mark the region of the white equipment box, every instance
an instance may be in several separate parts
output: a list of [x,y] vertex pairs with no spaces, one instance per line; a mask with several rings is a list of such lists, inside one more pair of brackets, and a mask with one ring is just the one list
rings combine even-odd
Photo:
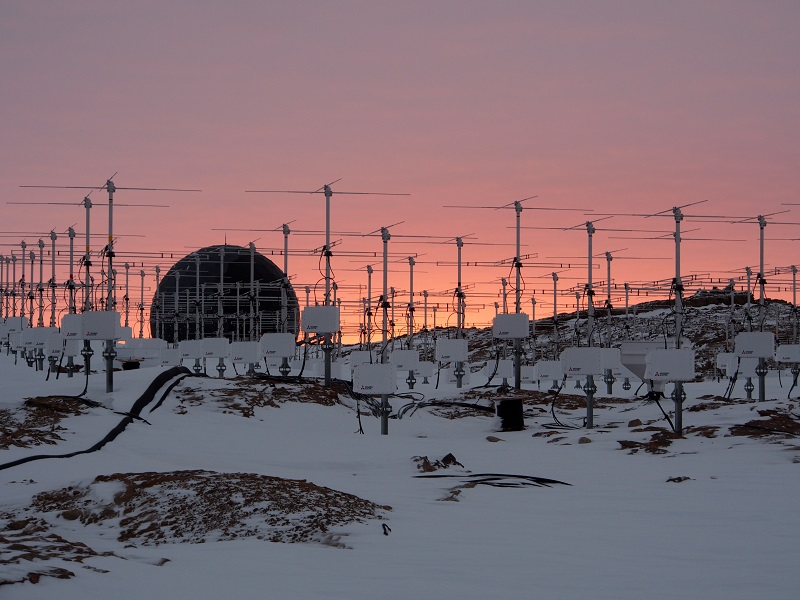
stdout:
[[317,334],[330,334],[338,332],[340,328],[340,312],[338,307],[332,306],[312,306],[303,308],[302,315],[303,332]]
[[62,317],[61,324],[61,330],[67,339],[81,339],[82,335],[82,314],[67,314]]
[[602,348],[592,347],[572,347],[564,350],[561,355],[560,360],[562,367],[562,375],[578,377],[600,375],[604,374],[603,357]]
[[782,363],[800,363],[800,344],[783,344],[777,347],[775,354],[775,361]]
[[266,333],[262,335],[260,342],[262,355],[266,357],[291,358],[295,356],[295,336],[290,333]]
[[21,340],[23,349],[27,352],[32,352],[34,348],[36,342],[37,336],[36,328],[26,328],[21,333]]
[[684,382],[695,381],[695,355],[694,350],[688,348],[672,349],[665,349],[661,348],[649,351],[646,358],[645,379],[654,382]]
[[24,349],[23,336],[21,332],[9,333],[9,341],[10,349],[15,352],[21,351]]
[[229,351],[229,340],[226,338],[205,338],[201,340],[202,346],[203,358],[227,358]]
[[427,378],[433,377],[435,370],[435,363],[431,361],[419,361],[417,370],[415,370],[415,375],[421,376]]
[[179,348],[180,359],[201,359],[204,355],[203,340],[184,340],[179,342],[178,348]]
[[64,355],[68,357],[76,357],[80,355],[83,348],[83,344],[82,340],[74,339],[67,339],[65,343],[64,350]]
[[466,339],[440,339],[436,341],[436,359],[440,362],[465,362],[468,358],[468,343]]
[[758,358],[770,358],[774,356],[774,334],[770,332],[743,332],[738,334],[735,339],[735,351],[738,356],[743,358],[747,357]]
[[116,339],[119,333],[120,313],[115,311],[92,311],[81,314],[81,338],[85,340],[111,340]]
[[527,365],[521,365],[521,383],[533,384],[537,381],[535,366]]
[[11,334],[16,333],[20,333],[24,329],[28,328],[28,322],[27,318],[19,317],[10,317],[6,319],[7,333]]
[[37,328],[30,330],[35,332],[34,348],[38,351],[41,350],[44,354],[49,337],[54,333],[58,332],[57,328],[43,327],[37,327]]
[[529,318],[527,314],[523,313],[512,313],[510,314],[499,314],[494,317],[492,331],[493,338],[498,339],[524,339],[529,337]]
[[[514,377],[514,363],[513,359],[501,359],[497,364],[497,370],[494,377],[504,378],[506,379]],[[494,365],[490,362],[487,366],[487,377],[494,371]]]
[[560,380],[563,376],[563,372],[561,362],[560,360],[541,360],[534,365],[535,373],[535,380]]
[[759,360],[758,358],[741,358],[738,362],[738,373],[739,377],[752,378],[757,378],[756,370]]
[[180,353],[179,349],[175,348],[162,348],[160,351],[160,366],[176,366],[180,364],[181,360]]
[[302,365],[302,372],[305,377],[320,377],[324,375],[324,362],[322,359],[314,358],[306,358],[304,365],[302,360],[300,363]]
[[373,395],[394,394],[396,389],[395,366],[389,363],[384,364],[376,363],[363,363],[356,366],[353,373],[353,387],[354,391],[359,393]]
[[724,372],[727,377],[732,377],[736,371],[738,362],[738,357],[733,353],[722,352],[717,354],[716,361],[716,365],[717,369]]
[[259,352],[260,352],[259,343],[252,341],[239,341],[230,343],[229,348],[229,359],[233,362],[243,364],[259,363],[260,359]]
[[64,350],[64,345],[65,337],[55,328],[51,328],[51,332],[47,337],[45,345],[45,353],[48,357],[59,358]]
[[416,350],[395,350],[389,354],[389,362],[399,371],[406,371],[418,369],[419,357],[419,352]]
[[371,352],[364,350],[355,350],[350,353],[349,357],[349,361],[352,368],[360,364],[372,362]]

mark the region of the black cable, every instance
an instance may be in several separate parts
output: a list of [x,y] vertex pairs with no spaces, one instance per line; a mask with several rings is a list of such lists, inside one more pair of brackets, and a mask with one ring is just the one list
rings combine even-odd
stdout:
[[669,416],[664,410],[660,403],[659,398],[664,396],[663,392],[651,392],[647,397],[655,401],[664,416],[669,424],[673,432],[676,432],[675,426]]
[[581,427],[572,425],[568,425],[561,422],[556,415],[554,409],[556,401],[566,383],[567,377],[565,374],[560,385],[556,390],[551,403],[550,410],[552,416],[554,420],[554,424],[544,424],[544,428],[555,428],[576,429],[580,429]]

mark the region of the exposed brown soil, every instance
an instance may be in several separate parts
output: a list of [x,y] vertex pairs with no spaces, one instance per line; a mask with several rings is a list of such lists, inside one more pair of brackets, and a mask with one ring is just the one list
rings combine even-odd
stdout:
[[757,411],[759,415],[766,418],[758,420],[752,420],[742,425],[735,425],[730,428],[730,434],[736,436],[745,436],[753,438],[772,437],[776,437],[780,439],[789,439],[800,435],[800,421],[787,413],[770,409]]
[[246,473],[220,473],[195,470],[191,471],[134,473],[98,476],[92,482],[37,494],[28,507],[0,514],[0,564],[0,585],[29,581],[35,583],[43,576],[70,578],[75,573],[63,568],[37,567],[35,562],[56,559],[82,564],[85,559],[98,556],[113,556],[113,553],[99,553],[81,542],[71,541],[50,531],[53,525],[70,523],[110,530],[120,542],[137,545],[155,545],[169,543],[198,543],[251,537],[273,542],[314,542],[337,547],[346,547],[334,529],[348,524],[383,518],[391,509],[347,493],[316,485],[310,482]]
[[54,444],[64,439],[58,434],[67,430],[59,424],[62,420],[68,417],[84,414],[88,409],[74,398],[58,396],[27,398],[19,410],[0,409],[0,449],[7,449],[11,447],[20,447],[24,448],[46,444]]

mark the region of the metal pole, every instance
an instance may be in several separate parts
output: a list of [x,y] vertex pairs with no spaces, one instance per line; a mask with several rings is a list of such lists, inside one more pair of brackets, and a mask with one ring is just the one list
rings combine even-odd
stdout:
[[56,267],[55,263],[56,249],[55,245],[57,237],[54,231],[51,230],[50,234],[51,244],[51,278],[50,282],[51,296],[51,310],[50,327],[56,327],[56,275],[55,271]]
[[38,240],[39,254],[39,279],[37,287],[38,301],[38,314],[37,327],[44,327],[43,313],[44,309],[43,302],[43,293],[44,289],[43,282],[43,252],[45,244],[41,238]]
[[34,284],[35,252],[31,250],[29,254],[30,270],[30,281],[28,299],[29,297],[29,308],[30,326],[33,327],[35,294],[34,288]]
[[408,335],[407,348],[412,349],[413,338],[414,334],[414,296],[413,273],[415,262],[414,257],[410,256],[408,258],[410,272],[409,270],[410,278],[410,283],[409,298],[408,311],[409,315],[408,322]]
[[[587,298],[588,330],[588,346],[593,347],[594,314],[592,276],[592,259],[593,255],[592,248],[592,242],[595,229],[592,222],[587,222],[586,226],[588,237],[588,269]],[[593,429],[593,398],[596,388],[594,381],[594,376],[590,374],[586,379],[586,383],[584,387],[587,397],[586,424],[587,429]]]
[[[143,338],[144,314],[144,287],[145,271],[141,269],[140,273],[141,283],[141,292],[139,308],[139,326],[139,339]],[[152,337],[152,331],[151,334]]]
[[[424,359],[427,360],[428,344],[428,330],[427,326],[428,306],[428,295],[429,295],[427,290],[423,290],[422,294],[423,296],[423,321],[424,343]],[[427,383],[427,377],[423,376],[423,383]]]
[[283,224],[282,228],[284,236],[284,279],[283,284],[281,287],[281,314],[282,326],[279,331],[284,332],[288,332],[288,289],[290,281],[288,271],[289,243],[289,235],[291,232],[287,224]]
[[536,300],[534,296],[531,299],[532,308],[531,323],[531,335],[533,354],[533,361],[535,364],[536,358],[536,319],[535,314]]
[[5,273],[3,270],[3,266],[5,262],[5,256],[0,255],[0,320],[3,320],[8,317],[7,312],[5,308],[7,295],[6,284],[6,278]]
[[254,272],[255,252],[255,246],[253,242],[249,242],[250,258],[250,288],[248,300],[249,300],[249,330],[248,341],[254,341],[255,337],[255,276]]
[[17,280],[16,275],[16,267],[17,257],[12,252],[11,260],[12,262],[12,314],[15,318],[17,315],[17,303],[16,298],[17,294],[16,289]]
[[[324,302],[325,306],[331,305],[331,279],[330,275],[331,271],[330,258],[331,258],[330,225],[330,202],[333,193],[329,185],[326,184],[323,189],[326,200],[326,228],[325,257],[325,297]],[[332,338],[330,333],[325,333],[323,340],[324,366],[324,380],[325,386],[330,387],[331,383]]]
[[[607,326],[606,347],[611,349],[612,329],[612,314],[611,291],[611,262],[613,258],[610,251],[605,253],[607,264],[607,297],[606,301],[607,307]],[[613,387],[614,379],[612,369],[606,369],[605,373],[605,377],[607,388],[607,392],[610,396],[613,392]]]
[[[388,313],[388,243],[391,238],[388,228],[381,227],[381,235],[383,243],[383,323],[382,331],[381,364],[385,364],[388,362],[387,345]],[[381,435],[388,435],[388,397],[385,395],[381,395]]]
[[793,332],[792,343],[797,345],[797,303],[796,299],[797,285],[797,267],[794,265],[791,266],[792,276],[792,284],[793,294],[792,298],[793,328]]
[[157,306],[156,315],[156,337],[160,339],[164,339],[163,326],[163,294],[160,288],[160,266],[155,266],[156,280],[156,302]]
[[74,278],[74,241],[76,234],[73,228],[69,226],[68,230],[69,244],[69,279],[67,283],[68,293],[68,309],[70,315],[76,313],[75,292],[76,285]]
[[[460,236],[456,238],[457,252],[457,288],[456,292],[457,310],[457,332],[456,336],[459,340],[463,338],[463,333],[462,329],[463,325],[462,304],[463,293],[462,288],[462,281],[461,272],[463,240]],[[464,371],[462,361],[456,361],[454,367],[454,374],[456,378],[456,384],[459,389],[462,387]]]
[[371,265],[367,265],[368,282],[367,287],[367,298],[366,321],[367,345],[367,351],[371,352],[371,342],[372,320],[373,313],[371,309],[372,281],[373,268]]
[[[520,232],[522,205],[520,201],[515,201],[514,204],[516,215],[516,254],[514,260],[516,275],[515,306],[515,314],[521,314],[521,236]],[[515,389],[521,389],[521,368],[522,346],[522,340],[518,338],[514,340],[514,363]]]
[[560,340],[558,328],[557,309],[557,286],[558,276],[556,272],[552,272],[553,288],[553,330],[554,352],[553,359],[556,360],[558,359],[559,344]]
[[[764,232],[767,224],[764,216],[759,215],[758,217],[760,236],[760,251],[759,274],[758,278],[759,282],[759,331],[763,331],[763,327],[765,319],[765,299],[764,254]],[[758,362],[757,373],[759,380],[759,402],[765,401],[765,380],[767,372],[766,361],[764,357],[760,357]]]
[[84,265],[86,272],[84,295],[84,312],[92,310],[91,295],[91,280],[90,271],[91,263],[90,230],[90,218],[92,203],[88,196],[83,199],[83,204],[85,208],[86,223],[85,244]]
[[124,299],[125,311],[125,315],[124,326],[129,328],[129,306],[130,302],[129,289],[129,275],[130,263],[124,263],[125,273],[125,294]]
[[390,336],[391,340],[392,350],[394,350],[395,332],[395,298],[396,292],[394,287],[390,287],[390,310],[391,308],[390,327],[391,332]]
[[195,264],[196,268],[195,289],[195,341],[203,338],[202,324],[200,308],[200,290],[201,286],[200,281],[201,259],[199,254],[195,252]]
[[[683,288],[681,276],[680,250],[681,242],[680,224],[684,217],[679,208],[674,207],[673,212],[675,223],[675,253],[676,259],[675,290],[676,334],[676,340],[675,345],[676,349],[680,349],[681,345],[683,314]],[[682,382],[675,382],[674,387],[675,425],[675,433],[682,436],[682,406],[685,395]]]
[[21,293],[20,291],[21,301],[21,310],[20,315],[24,320],[26,313],[25,306],[27,299],[25,291],[25,271],[26,251],[27,243],[23,240],[20,244],[22,251],[22,256],[21,271],[22,275],[20,281]]

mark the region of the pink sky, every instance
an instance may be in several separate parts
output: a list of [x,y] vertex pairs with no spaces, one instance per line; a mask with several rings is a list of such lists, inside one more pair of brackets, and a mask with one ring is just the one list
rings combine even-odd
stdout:
[[[442,292],[456,285],[456,268],[425,263],[456,260],[456,245],[408,244],[400,235],[474,235],[480,243],[513,243],[514,211],[455,211],[444,204],[495,205],[538,194],[523,206],[595,209],[601,212],[657,212],[700,200],[708,202],[685,210],[684,229],[703,228],[687,237],[738,239],[746,241],[686,242],[682,249],[683,276],[696,272],[727,278],[743,276],[745,266],[759,267],[758,225],[693,222],[689,214],[753,216],[791,209],[767,220],[766,271],[800,262],[800,239],[797,223],[800,182],[800,39],[798,2],[535,2],[529,1],[325,2],[96,1],[50,2],[7,0],[0,19],[0,69],[3,140],[0,146],[0,189],[3,201],[81,202],[82,190],[30,190],[19,185],[101,185],[113,172],[118,186],[201,188],[202,194],[117,193],[116,202],[169,203],[170,209],[118,209],[115,232],[147,236],[119,239],[118,251],[169,250],[178,254],[223,241],[225,234],[212,228],[273,228],[293,219],[292,229],[323,229],[324,203],[322,197],[244,194],[247,189],[313,189],[341,177],[334,190],[409,192],[410,198],[334,196],[333,229],[368,232],[399,221],[389,250],[397,254],[419,253],[414,291]],[[535,291],[538,317],[552,313],[552,262],[576,265],[560,274],[562,291],[586,283],[586,233],[579,231],[523,230],[523,253],[539,256],[525,261],[523,309]],[[615,217],[595,224],[594,252],[615,251],[611,279],[619,285],[674,276],[674,245],[669,241],[616,239],[626,234],[603,228],[673,230],[674,220]],[[3,232],[84,230],[82,207],[1,205]],[[348,256],[349,251],[382,250],[379,238],[347,238],[334,249],[333,266],[344,296],[355,305],[366,282],[365,263],[378,261]],[[468,324],[488,324],[508,267],[464,267],[468,307],[487,309],[468,314]],[[565,228],[600,217],[574,213],[525,210],[523,226]],[[228,232],[227,242],[275,249],[283,244],[280,233]],[[513,256],[514,248],[467,243],[462,259],[487,262]],[[316,257],[291,257],[290,273],[299,287],[317,282]],[[389,277],[400,298],[408,292],[408,262],[397,256]],[[321,247],[325,238],[293,236],[292,248]],[[93,231],[106,233],[107,216],[100,206],[94,212]],[[0,244],[35,243],[39,236],[9,234]],[[767,277],[770,297],[791,277]],[[606,280],[606,260],[596,259],[595,284]],[[563,295],[561,310],[574,310],[575,295]],[[379,264],[373,286],[380,289]]]

